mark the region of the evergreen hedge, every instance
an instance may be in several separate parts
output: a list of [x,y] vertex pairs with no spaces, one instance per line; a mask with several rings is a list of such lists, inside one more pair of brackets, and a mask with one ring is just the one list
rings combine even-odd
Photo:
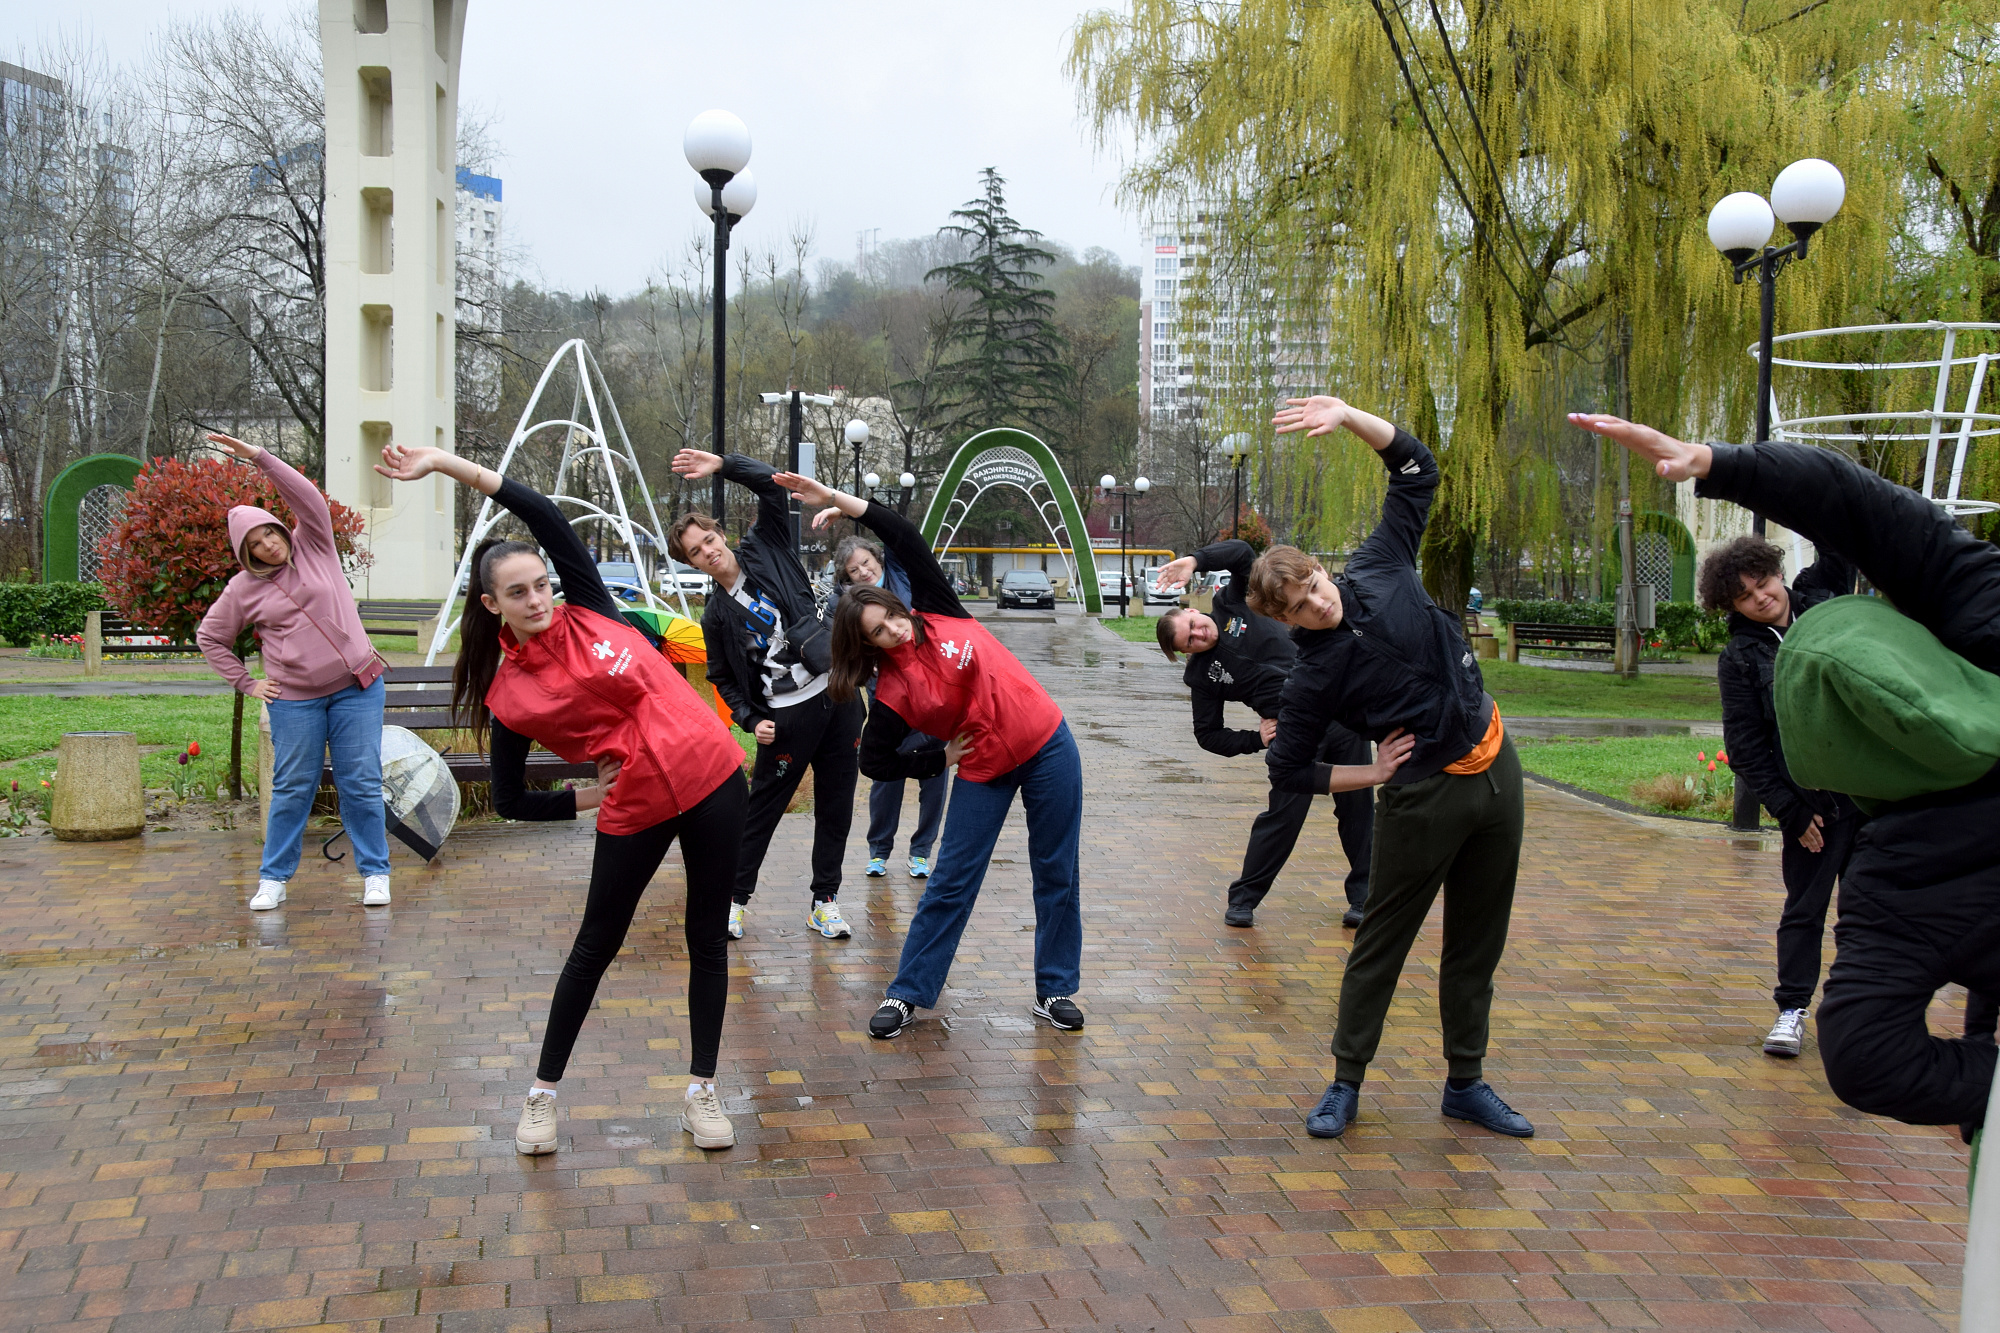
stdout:
[[103,587],[96,583],[55,582],[51,583],[0,583],[0,639],[15,647],[29,646],[37,636],[71,635],[82,633],[88,611],[107,609]]

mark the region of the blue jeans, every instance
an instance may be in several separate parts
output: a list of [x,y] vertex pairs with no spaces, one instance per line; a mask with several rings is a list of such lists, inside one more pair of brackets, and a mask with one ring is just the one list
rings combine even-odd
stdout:
[[1035,756],[1008,773],[984,783],[955,777],[936,870],[926,884],[903,948],[897,975],[886,995],[926,1009],[935,1006],[978,895],[998,837],[1018,790],[1026,813],[1036,923],[1034,948],[1037,997],[1072,996],[1080,986],[1081,926],[1079,868],[1082,786],[1080,757],[1065,721]]
[[[871,858],[886,859],[892,851],[900,820],[906,779],[876,780],[871,787],[869,797],[870,822],[866,837]],[[944,811],[949,780],[946,774],[941,773],[935,777],[918,780],[918,824],[909,842],[909,854],[914,857],[929,858]]]
[[385,686],[379,678],[364,691],[357,683],[322,698],[298,700],[278,699],[268,703],[274,753],[272,789],[267,795],[266,839],[259,877],[284,882],[297,873],[303,837],[329,749],[342,822],[354,848],[357,868],[363,876],[389,874],[381,768],[381,748]]

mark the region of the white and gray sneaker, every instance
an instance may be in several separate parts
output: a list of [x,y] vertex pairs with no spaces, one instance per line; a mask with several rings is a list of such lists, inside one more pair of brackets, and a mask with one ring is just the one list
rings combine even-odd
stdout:
[[274,909],[285,902],[287,892],[285,882],[271,879],[260,879],[257,892],[250,899],[248,905],[251,911],[260,911]]
[[548,1154],[557,1151],[557,1116],[555,1095],[541,1090],[533,1090],[526,1098],[515,1136],[517,1152],[530,1155]]
[[1808,1011],[1802,1008],[1782,1011],[1764,1039],[1762,1050],[1767,1055],[1784,1058],[1796,1058],[1801,1054]]
[[391,901],[390,878],[387,874],[368,876],[364,878],[363,905],[370,906],[388,905]]
[[685,1095],[681,1124],[683,1130],[691,1135],[696,1146],[709,1151],[732,1147],[735,1142],[733,1124],[725,1115],[713,1084],[698,1083],[691,1086]]

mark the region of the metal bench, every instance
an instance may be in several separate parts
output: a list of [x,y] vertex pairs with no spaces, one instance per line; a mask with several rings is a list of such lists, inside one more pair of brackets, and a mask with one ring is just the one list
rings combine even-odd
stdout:
[[1509,662],[1518,662],[1521,649],[1544,648],[1600,657],[1615,657],[1616,630],[1609,626],[1579,626],[1516,622],[1509,625],[1506,657]]

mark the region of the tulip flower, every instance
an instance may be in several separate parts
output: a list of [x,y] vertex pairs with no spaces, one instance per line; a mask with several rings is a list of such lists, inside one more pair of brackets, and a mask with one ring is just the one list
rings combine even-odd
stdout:
[[1727,766],[1730,762],[1726,753],[1719,750],[1716,757],[1720,761]]
[[1705,751],[1698,751],[1697,756],[1697,763],[1700,764],[1709,762]]
[[1714,761],[1709,761],[1707,765],[1707,771],[1712,772],[1716,771],[1717,766]]
[[187,753],[183,752],[178,758],[177,762],[183,766],[189,764],[189,757]]
[[198,741],[190,740],[188,747],[188,754],[192,757],[199,758],[201,751]]

